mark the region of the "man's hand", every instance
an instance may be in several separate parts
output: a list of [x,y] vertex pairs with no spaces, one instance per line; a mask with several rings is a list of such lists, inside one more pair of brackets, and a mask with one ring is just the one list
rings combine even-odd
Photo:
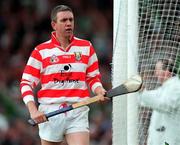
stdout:
[[33,119],[37,124],[40,123],[47,121],[47,119],[44,113],[39,111],[38,110],[35,104],[35,102],[31,101],[27,103],[27,105],[30,115],[31,119]]
[[99,86],[100,87],[97,87],[94,91],[95,94],[102,97],[101,98],[100,100],[102,101],[109,100],[109,98],[105,97],[104,96],[106,92],[106,91],[103,87]]
[[37,110],[38,111],[32,112],[31,111],[30,116],[37,124],[47,121],[47,119],[44,113]]

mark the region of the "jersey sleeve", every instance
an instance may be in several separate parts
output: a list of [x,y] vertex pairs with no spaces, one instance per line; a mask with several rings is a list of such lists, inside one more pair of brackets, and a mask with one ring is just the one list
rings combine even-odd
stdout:
[[101,79],[101,77],[99,69],[98,59],[93,46],[92,45],[91,43],[90,45],[90,54],[89,58],[87,71],[86,74],[87,74],[86,76],[86,80],[89,86],[92,91],[93,93],[94,91],[98,86],[102,86]]
[[25,67],[20,84],[20,88],[22,97],[25,104],[26,104],[30,101],[34,101],[33,88],[39,83],[40,79],[40,73],[42,66],[42,59],[40,54],[38,50],[36,49],[34,49],[30,56],[28,61]]
[[163,86],[162,86],[155,90],[151,90],[149,91],[145,90],[141,93],[140,94],[139,98],[140,98],[141,105],[149,107],[160,112],[169,113],[171,113],[175,111],[179,108],[180,102],[180,88],[179,90],[180,85],[179,84],[180,82],[175,82],[170,80],[171,82]]

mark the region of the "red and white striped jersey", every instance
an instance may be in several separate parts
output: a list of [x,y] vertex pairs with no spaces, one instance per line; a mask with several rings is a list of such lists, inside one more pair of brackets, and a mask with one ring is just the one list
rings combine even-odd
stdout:
[[73,36],[71,42],[65,52],[60,45],[55,36],[55,32],[53,32],[50,40],[37,46],[33,51],[28,61],[23,73],[21,82],[20,87],[23,99],[25,103],[30,101],[34,101],[33,88],[37,86],[40,82],[42,88],[38,91],[37,95],[39,103],[43,104],[47,104],[67,102],[73,103],[78,102],[90,96],[88,90],[88,84],[93,92],[95,88],[102,85],[100,81],[100,74],[98,64],[98,60],[96,54],[92,45],[89,41],[77,38]]

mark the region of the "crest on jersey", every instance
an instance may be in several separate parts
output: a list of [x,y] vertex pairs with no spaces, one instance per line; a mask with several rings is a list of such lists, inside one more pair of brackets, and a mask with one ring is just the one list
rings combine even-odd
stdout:
[[52,55],[50,58],[50,63],[55,63],[59,62],[59,58],[55,55]]
[[82,56],[82,53],[80,52],[74,52],[75,58],[77,61],[80,61]]

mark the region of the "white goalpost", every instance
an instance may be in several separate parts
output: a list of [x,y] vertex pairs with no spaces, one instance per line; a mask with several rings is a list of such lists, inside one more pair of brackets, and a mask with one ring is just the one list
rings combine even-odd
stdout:
[[[114,88],[131,76],[136,74],[140,74],[143,80],[143,87],[149,90],[157,89],[160,85],[157,79],[154,75],[154,67],[157,60],[170,60],[173,66],[172,70],[177,70],[176,75],[180,74],[179,68],[180,66],[180,0],[114,0],[113,29],[113,49],[112,72],[112,84]],[[113,132],[113,145],[147,145],[149,124],[150,124],[153,108],[140,105],[138,98],[139,93],[132,93],[134,94],[125,95],[113,98],[112,126]],[[168,68],[172,67],[171,64],[167,64]]]
[[[137,22],[138,24],[137,13],[137,0],[114,0],[114,18],[113,16],[114,23],[114,32],[113,30],[114,37],[113,41],[114,46],[113,53],[113,85],[114,87],[128,78],[133,75],[137,74],[137,64],[138,60],[137,53],[137,39],[138,41],[137,33],[138,27]],[[133,125],[137,123],[137,100],[135,94],[129,94],[131,95],[126,95],[113,99],[113,145],[126,145],[128,144],[135,145],[137,141],[137,125]]]

